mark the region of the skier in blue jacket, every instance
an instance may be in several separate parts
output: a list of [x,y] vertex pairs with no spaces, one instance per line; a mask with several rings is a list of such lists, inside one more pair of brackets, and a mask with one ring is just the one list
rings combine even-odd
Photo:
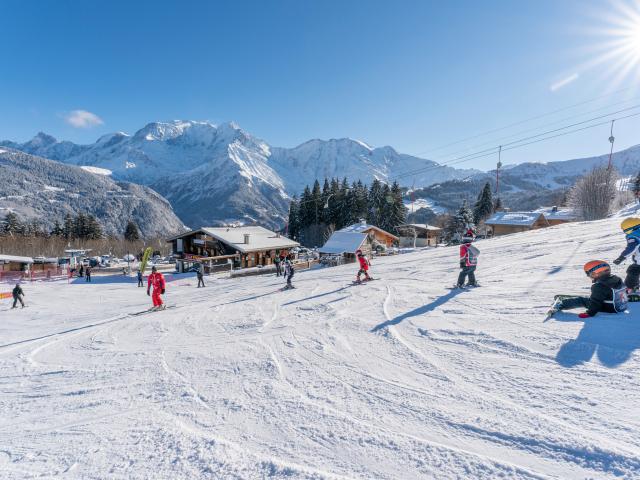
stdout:
[[629,291],[637,291],[640,283],[640,218],[627,218],[622,222],[621,227],[626,236],[627,245],[619,257],[612,262],[617,265],[624,261],[627,257],[631,256],[632,264],[628,267],[625,281],[625,285]]

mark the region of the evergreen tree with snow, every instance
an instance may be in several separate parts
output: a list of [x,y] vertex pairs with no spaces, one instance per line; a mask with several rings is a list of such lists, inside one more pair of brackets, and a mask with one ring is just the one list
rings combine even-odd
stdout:
[[489,182],[487,182],[479,195],[473,211],[474,221],[476,225],[482,222],[488,218],[492,214],[494,209],[491,188]]
[[500,197],[496,198],[494,205],[493,210],[494,213],[502,210],[503,208],[502,203]]
[[636,198],[640,198],[640,172],[639,172],[636,177],[633,185],[632,190]]
[[24,226],[20,221],[17,215],[13,211],[6,214],[2,227],[1,234],[7,236],[14,236],[23,234],[24,230]]
[[454,216],[451,216],[445,227],[445,236],[450,240],[459,241],[469,228],[473,228],[474,224],[473,212],[471,210],[468,206],[466,199]]
[[391,229],[390,232],[394,232],[396,228],[406,222],[407,210],[404,204],[402,192],[401,188],[396,180],[391,187],[391,195],[392,199],[389,223]]
[[68,212],[65,216],[63,226],[63,237],[68,240],[75,238],[75,224],[73,218]]
[[308,184],[303,191],[299,204],[298,220],[300,229],[305,228],[313,224],[314,219],[312,218],[314,215],[312,201],[311,191]]
[[59,221],[59,220],[55,219],[54,225],[50,232],[50,236],[60,238],[64,236],[64,230],[62,226]]
[[314,183],[313,188],[311,192],[312,208],[313,220],[312,224],[317,225],[321,222],[321,213],[323,205],[322,202],[322,193],[319,181],[316,179]]
[[125,229],[124,236],[125,240],[132,242],[133,241],[138,241],[140,238],[139,231],[137,225],[131,220],[129,220],[127,224]]
[[93,215],[87,215],[86,218],[86,233],[84,238],[92,240],[103,238],[103,233],[101,225]]
[[376,178],[372,183],[369,190],[367,200],[367,216],[365,217],[369,224],[379,226],[381,222],[384,206],[386,200],[384,196],[384,188],[381,181]]

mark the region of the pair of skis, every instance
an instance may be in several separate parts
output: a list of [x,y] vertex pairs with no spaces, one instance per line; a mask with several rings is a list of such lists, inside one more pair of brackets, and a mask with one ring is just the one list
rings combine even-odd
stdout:
[[152,307],[148,309],[139,312],[131,313],[130,312],[129,316],[137,316],[149,313],[153,313],[167,310],[176,308],[176,305],[169,305],[171,306],[166,306],[163,308],[158,309],[157,307]]

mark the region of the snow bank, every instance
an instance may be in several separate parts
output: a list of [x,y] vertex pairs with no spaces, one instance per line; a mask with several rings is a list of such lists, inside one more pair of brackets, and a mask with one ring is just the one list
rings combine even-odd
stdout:
[[[191,479],[195,478],[290,479],[360,478],[401,479],[462,478],[485,479],[607,479],[640,477],[640,304],[632,304],[629,314],[602,315],[582,321],[571,311],[544,323],[545,312],[555,293],[587,294],[589,285],[580,266],[589,259],[616,257],[625,244],[617,217],[598,222],[569,224],[480,242],[479,288],[468,291],[448,291],[458,272],[458,248],[440,248],[376,259],[370,271],[377,281],[353,287],[356,264],[296,273],[293,291],[279,292],[283,280],[274,276],[224,280],[205,277],[206,288],[196,288],[193,280],[168,284],[166,300],[175,309],[132,317],[127,314],[142,311],[151,304],[143,289],[131,284],[25,284],[27,309],[8,312],[4,300],[0,326],[0,381],[3,392],[0,421],[0,470],[7,479],[31,477]],[[625,265],[613,269],[623,274]]]
[[92,166],[80,166],[82,167],[79,167],[88,172],[99,175],[103,175],[107,176],[112,175],[112,171],[108,169]]

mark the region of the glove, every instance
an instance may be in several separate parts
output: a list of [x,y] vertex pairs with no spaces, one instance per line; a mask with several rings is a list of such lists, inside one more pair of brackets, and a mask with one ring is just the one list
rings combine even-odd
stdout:
[[587,313],[588,312],[583,312],[578,315],[579,318],[584,319],[589,318],[592,316]]
[[151,291],[147,290],[147,295],[150,296],[150,292]]
[[620,264],[624,261],[624,257],[621,256],[621,257],[616,258],[613,262],[615,265],[619,265]]
[[161,294],[165,294],[165,290],[164,287],[161,291]]
[[466,266],[466,262],[463,260],[461,261],[460,262],[460,268],[464,268]]

